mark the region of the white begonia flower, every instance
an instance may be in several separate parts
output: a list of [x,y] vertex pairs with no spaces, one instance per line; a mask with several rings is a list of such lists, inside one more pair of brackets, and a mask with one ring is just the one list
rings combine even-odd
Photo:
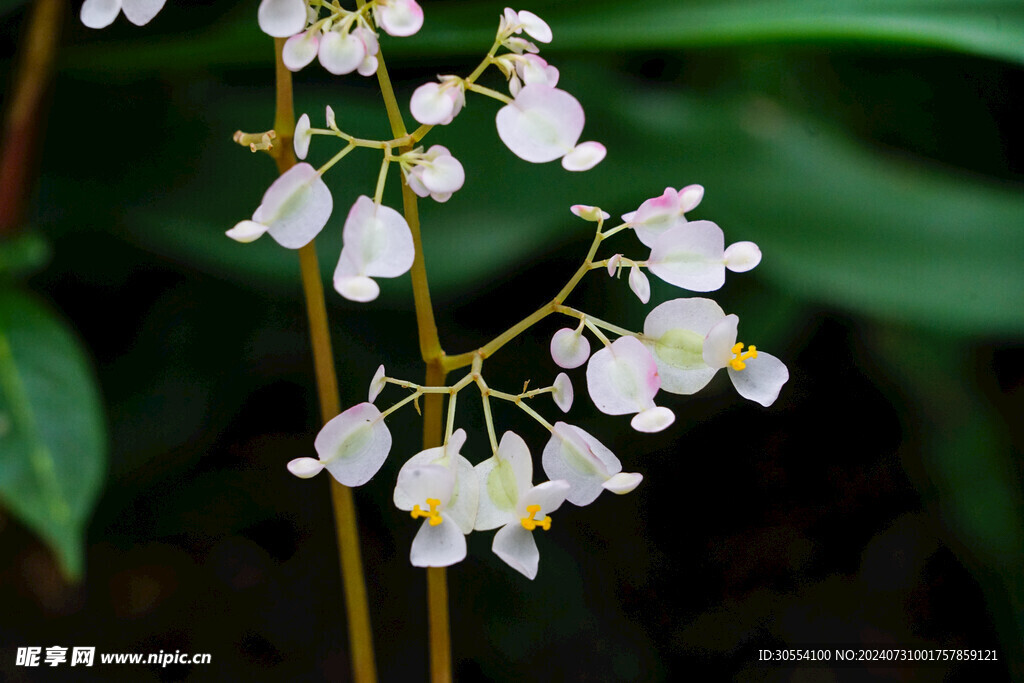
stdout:
[[510,8],[505,8],[503,15],[503,30],[518,34],[524,31],[538,42],[549,43],[554,37],[548,24],[534,13],[525,10],[516,12]]
[[593,502],[604,489],[620,495],[632,491],[642,481],[642,475],[635,473],[624,473],[620,462],[612,452],[588,433],[578,427],[561,422],[556,422],[542,455],[543,468],[550,480],[566,480],[570,488],[566,495],[567,500],[577,506],[584,506]]
[[282,38],[288,38],[302,31],[305,27],[308,16],[307,7],[305,0],[262,0],[258,9],[258,21],[260,29],[265,33],[273,37]]
[[574,391],[570,380],[567,374],[563,372],[558,374],[553,384],[553,388],[552,397],[557,406],[563,413],[567,413],[571,408],[574,397]]
[[386,385],[386,374],[385,367],[382,363],[375,372],[368,390],[368,401],[372,404]]
[[290,71],[297,72],[309,65],[318,55],[320,42],[319,31],[313,30],[308,30],[296,34],[287,39],[283,47],[282,56],[282,61]]
[[300,117],[296,124],[293,139],[293,146],[296,156],[300,159],[304,160],[307,156],[309,147],[312,139],[310,119],[308,115],[304,113]]
[[687,223],[685,213],[698,206],[703,197],[704,189],[701,185],[689,185],[677,191],[668,187],[661,196],[646,200],[636,211],[623,215],[623,220],[631,225],[640,240],[648,247],[653,247],[657,238],[666,231]]
[[571,212],[581,218],[588,221],[595,222],[599,220],[607,220],[610,216],[610,214],[594,206],[577,204],[570,207]]
[[475,529],[481,531],[500,528],[493,540],[492,549],[502,560],[531,580],[536,576],[539,560],[539,553],[532,532],[539,528],[549,531],[551,524],[550,513],[556,511],[564,501],[570,488],[568,482],[560,480],[545,482],[536,486],[532,484],[532,459],[526,443],[515,432],[507,431],[502,437],[497,453],[475,467],[481,491]]
[[585,363],[590,356],[590,344],[587,338],[582,335],[582,329],[575,330],[568,328],[562,328],[553,335],[550,345],[550,350],[553,361],[562,368],[571,369],[578,367]]
[[400,37],[408,37],[418,32],[423,25],[424,17],[422,9],[415,0],[377,0],[374,9],[374,17],[378,26],[391,36]]
[[717,290],[725,283],[725,269],[741,272],[752,269],[760,260],[760,250],[751,242],[736,243],[726,250],[724,244],[724,232],[712,221],[692,221],[670,229],[662,233],[655,239],[647,265],[651,272],[670,284],[696,292],[707,292]]
[[164,5],[166,0],[85,0],[81,8],[80,17],[83,24],[87,27],[95,29],[103,28],[110,25],[122,10],[127,19],[136,26],[142,26],[151,21]]
[[743,344],[736,342],[738,319],[735,315],[726,315],[718,304],[706,298],[693,297],[668,301],[653,309],[645,321],[644,338],[656,361],[664,390],[675,394],[693,394],[707,385],[720,368],[727,367],[732,382],[741,395],[766,407],[773,403],[789,376],[788,369],[779,359],[752,346],[744,351]]
[[392,446],[392,437],[378,409],[370,403],[362,403],[348,409],[331,420],[321,429],[313,444],[320,458],[300,458],[290,461],[287,466],[290,472],[301,478],[310,478],[326,468],[338,482],[350,487],[359,486],[370,480],[380,470]]
[[280,176],[267,190],[260,205],[254,213],[251,221],[242,221],[225,234],[239,242],[252,242],[266,232],[283,247],[297,249],[311,242],[324,227],[333,210],[333,200],[329,190],[316,170],[307,163],[299,163]]
[[589,393],[596,406],[601,412],[611,415],[635,414],[630,424],[636,431],[649,432],[661,431],[674,422],[675,416],[669,408],[657,407],[653,400],[661,385],[656,362],[651,352],[636,337],[624,336],[595,353],[590,359],[586,372]]
[[376,73],[378,66],[378,60],[377,55],[379,51],[379,44],[375,33],[370,29],[363,27],[359,27],[352,31],[352,35],[356,37],[363,45],[364,53],[364,57],[356,69],[358,73],[363,76],[371,76]]
[[466,553],[465,535],[472,531],[476,521],[479,502],[479,485],[476,472],[470,462],[459,453],[466,440],[465,430],[459,429],[454,432],[444,446],[424,450],[413,457],[401,468],[394,494],[394,503],[399,509],[412,512],[414,518],[425,517],[425,521],[412,545],[411,559],[413,566],[448,566],[462,560]]
[[633,265],[628,276],[628,283],[630,288],[644,304],[648,303],[650,299],[650,285],[647,277],[638,266]]
[[584,126],[585,118],[582,106],[572,95],[556,88],[538,84],[525,85],[510,103],[501,108],[496,115],[496,124],[499,136],[509,149],[520,158],[533,163],[542,163],[565,157],[569,158],[562,163],[567,170],[580,171],[590,169],[604,157],[604,147],[594,141],[576,145]]
[[399,277],[411,268],[415,253],[410,227],[402,215],[390,207],[377,205],[366,195],[358,197],[348,214],[343,230],[343,248],[334,275],[334,287],[344,297],[354,301],[366,302],[375,299],[379,294],[379,286],[370,278],[377,277]]
[[325,33],[319,41],[318,58],[321,64],[326,70],[335,75],[344,75],[359,69],[367,58],[367,52],[366,45],[354,31],[344,34],[338,31],[330,30]]
[[464,168],[448,149],[440,145],[433,145],[425,153],[420,152],[412,163],[411,169],[405,173],[407,183],[418,197],[431,196],[435,201],[446,202],[454,192],[462,188],[465,180]]
[[515,97],[524,85],[537,84],[553,87],[557,86],[560,75],[556,67],[549,65],[547,61],[537,55],[529,54],[514,57],[511,68],[508,73],[510,94]]
[[457,77],[443,76],[440,83],[427,83],[420,86],[415,90],[410,101],[410,110],[414,118],[420,123],[426,125],[446,125],[452,122],[465,104],[465,96],[464,83]]

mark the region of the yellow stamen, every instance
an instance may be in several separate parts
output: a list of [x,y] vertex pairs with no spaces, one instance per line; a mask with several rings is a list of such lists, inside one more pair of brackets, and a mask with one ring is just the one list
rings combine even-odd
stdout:
[[746,368],[746,363],[743,362],[744,360],[757,358],[757,347],[753,345],[748,346],[748,351],[743,352],[744,343],[738,342],[732,347],[731,351],[736,357],[728,362],[735,371],[740,371]]
[[524,528],[529,531],[535,530],[538,526],[546,531],[550,529],[551,523],[551,519],[549,515],[540,520],[535,520],[534,516],[540,511],[541,507],[538,503],[526,507],[529,517],[521,518],[521,523]]
[[429,498],[425,501],[429,507],[429,511],[423,511],[418,504],[414,506],[410,514],[413,519],[421,517],[429,518],[429,525],[436,526],[442,523],[441,513],[437,509],[440,505],[440,499]]

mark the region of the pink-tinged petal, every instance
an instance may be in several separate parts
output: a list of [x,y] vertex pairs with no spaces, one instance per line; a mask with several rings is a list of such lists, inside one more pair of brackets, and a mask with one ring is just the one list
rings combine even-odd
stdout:
[[130,22],[137,26],[141,26],[146,24],[153,19],[156,15],[163,7],[166,0],[123,0],[122,7],[126,17]]
[[586,337],[570,328],[562,328],[553,335],[550,346],[551,355],[554,362],[562,368],[569,369],[578,367],[585,363],[590,356],[590,344]]
[[738,371],[729,366],[728,372],[733,384],[740,395],[765,407],[771,406],[777,398],[783,385],[789,380],[789,371],[783,362],[770,354],[759,351],[757,357],[745,359],[745,369]]
[[333,201],[330,191],[317,172],[307,163],[299,163],[287,171],[274,182],[264,195],[260,209],[261,222],[267,225],[269,234],[283,247],[294,249],[304,246],[314,239],[324,227],[333,210]]
[[634,265],[631,269],[629,274],[628,281],[630,288],[643,304],[649,303],[650,298],[650,285],[647,277],[638,266]]
[[362,403],[348,409],[331,420],[323,427],[315,439],[314,446],[321,461],[334,478],[344,485],[352,487],[364,484],[381,468],[391,448],[392,438],[379,410],[370,403]]
[[361,26],[352,31],[352,35],[362,42],[364,46],[366,54],[369,56],[377,55],[379,51],[379,43],[376,35],[373,31]]
[[670,229],[663,233],[655,240],[648,262],[649,271],[665,281],[679,287],[699,292],[718,290],[725,283],[724,245],[724,235],[717,225],[709,221],[694,221]]
[[583,129],[585,118],[582,105],[568,92],[537,84],[524,86],[512,102],[499,110],[495,120],[499,136],[512,152],[524,160],[535,163],[548,162],[563,156],[573,150]]
[[564,413],[569,412],[573,403],[574,395],[573,387],[569,378],[565,373],[559,373],[556,378],[553,384],[554,391],[552,393],[553,399],[558,408]]
[[367,77],[375,75],[378,68],[378,60],[376,56],[367,55],[357,68],[357,72],[361,75]]
[[558,70],[550,66],[547,61],[537,55],[523,55],[515,64],[516,72],[524,84],[539,84],[556,87],[559,75]]
[[627,336],[618,339],[610,345],[596,352],[590,359],[586,373],[589,393],[596,407],[605,414],[616,415],[635,413],[654,407],[653,399],[660,387],[660,380],[655,361],[650,351],[635,337]]
[[[432,161],[422,165],[423,170],[420,178],[424,186],[432,193],[445,193],[450,194],[461,189],[465,181],[465,174],[462,164],[445,150],[445,154],[440,155]],[[427,153],[434,151],[438,146],[433,146]]]
[[593,222],[597,222],[599,219],[606,220],[610,218],[610,214],[602,210],[598,207],[587,205],[577,204],[570,207],[572,213],[585,220]]
[[540,505],[540,510],[533,513],[534,519],[540,520],[544,516],[557,511],[565,500],[571,488],[567,481],[561,480],[555,480],[542,483],[529,489],[521,496],[518,506],[517,515],[524,518],[532,515],[528,508],[534,505]]
[[602,144],[592,141],[579,144],[562,158],[562,167],[569,171],[578,172],[589,170],[594,167],[605,158],[607,150]]
[[633,211],[622,215],[622,220],[627,223],[632,221],[636,218],[637,211]]
[[230,238],[241,243],[249,243],[254,241],[263,235],[267,230],[267,226],[257,222],[249,220],[243,220],[225,233]]
[[628,473],[622,472],[613,476],[604,483],[603,488],[618,495],[626,494],[634,490],[641,482],[643,478],[641,474],[637,473]]
[[539,52],[539,48],[533,43],[523,38],[515,37],[510,37],[505,42],[505,46],[513,52],[517,54],[530,53],[535,54]]
[[611,257],[608,260],[607,268],[609,277],[614,277],[618,271],[622,261],[622,254],[616,254]]
[[428,521],[424,521],[412,544],[410,552],[410,560],[412,565],[418,567],[445,567],[453,565],[465,559],[467,549],[465,537],[457,525],[442,514],[442,523],[432,527]]
[[[343,231],[343,257],[347,254],[347,258],[340,259],[335,275],[362,275],[372,277],[397,277],[408,271],[411,267],[415,254],[410,228],[402,215],[389,207],[375,204],[372,199],[364,195],[356,200],[347,217]],[[349,264],[355,266],[354,272],[349,270]]]
[[115,20],[122,8],[121,0],[85,0],[81,8],[80,14],[80,18],[82,22],[86,27],[94,29],[104,28],[110,25]]
[[417,196],[424,198],[430,195],[430,191],[423,183],[422,178],[423,166],[415,166],[406,176],[406,181],[409,186]]
[[654,433],[659,432],[665,429],[673,423],[675,419],[675,415],[670,409],[663,407],[653,407],[639,413],[632,418],[631,423],[631,427],[637,431],[647,433]]
[[671,300],[658,306],[647,316],[644,326],[644,335],[657,363],[662,390],[672,393],[687,395],[695,393],[707,385],[718,370],[705,364],[703,353],[705,337],[712,327],[725,318],[725,314],[719,305],[710,299],[695,297]]
[[287,38],[301,31],[305,28],[307,16],[305,0],[262,0],[258,10],[258,22],[261,30],[272,37]]
[[679,194],[672,188],[667,188],[662,195],[644,201],[635,213],[622,216],[624,220],[631,223],[638,237],[646,246],[653,247],[658,238],[665,232],[686,222],[682,215]]
[[443,89],[440,83],[431,82],[419,86],[414,92],[410,101],[410,110],[414,118],[420,123],[426,125],[437,125],[444,124],[452,119],[455,113],[456,101],[453,97],[451,91],[455,86]]
[[439,509],[443,512],[455,489],[456,479],[454,470],[443,465],[431,464],[418,464],[423,461],[416,459],[421,453],[403,465],[399,472],[394,493],[394,503],[399,510],[412,511],[417,504],[423,512],[429,510],[425,501],[429,498],[437,499],[440,504]]
[[604,488],[604,483],[615,474],[621,471],[621,463],[610,450],[581,428],[558,421],[554,426],[551,437],[542,453],[542,461],[545,472],[550,480],[564,480],[571,487],[565,498],[576,506],[583,506],[593,502]]
[[318,57],[321,64],[326,70],[333,74],[338,75],[348,74],[357,69],[367,56],[364,44],[356,37],[351,34],[343,35],[336,31],[328,31],[320,40],[318,51]]
[[702,355],[704,362],[712,368],[719,369],[727,366],[734,357],[732,350],[736,342],[738,331],[738,316],[731,314],[724,318],[710,329],[704,341]]
[[312,478],[324,469],[324,464],[320,461],[316,459],[307,457],[293,459],[293,460],[287,463],[287,469],[295,476],[305,479]]
[[683,213],[690,211],[700,204],[704,195],[704,189],[701,185],[696,184],[685,187],[678,191],[679,207]]
[[533,580],[537,574],[539,562],[539,552],[532,532],[525,529],[519,521],[514,521],[501,528],[495,535],[492,544],[492,551],[511,567],[525,576],[529,579]]
[[288,38],[283,48],[282,55],[283,62],[290,71],[297,72],[309,65],[317,56],[320,42],[317,31],[305,31]]
[[300,117],[296,124],[293,137],[293,145],[296,156],[303,161],[306,158],[312,138],[310,120],[308,115],[304,113]]
[[517,13],[519,22],[523,27],[526,33],[536,40],[543,43],[550,43],[553,37],[552,32],[548,24],[534,13],[522,10]]
[[385,367],[382,363],[376,371],[371,381],[368,391],[368,401],[372,404],[386,385],[386,374]]
[[422,8],[413,0],[390,0],[385,4],[378,3],[375,8],[375,15],[378,25],[389,35],[399,37],[405,37],[413,35],[419,31],[423,24],[424,17]]
[[754,268],[760,263],[762,256],[761,250],[755,243],[747,241],[733,243],[724,252],[725,265],[730,271],[737,272],[746,272]]

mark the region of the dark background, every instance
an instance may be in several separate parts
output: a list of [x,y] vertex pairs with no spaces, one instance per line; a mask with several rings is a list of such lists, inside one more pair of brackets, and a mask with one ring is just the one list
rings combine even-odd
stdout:
[[[556,41],[543,52],[588,112],[584,138],[605,141],[610,155],[595,171],[577,175],[513,158],[493,133],[494,102],[474,97],[458,120],[426,140],[447,145],[467,168],[467,185],[446,205],[422,204],[428,268],[443,347],[454,354],[482,344],[556,293],[584,256],[593,229],[567,212],[570,203],[598,204],[618,216],[669,186],[704,183],[707,198],[692,216],[718,221],[730,240],[758,241],[765,261],[749,275],[733,275],[715,299],[742,318],[741,338],[785,360],[792,378],[770,410],[742,400],[722,375],[696,397],[658,397],[678,415],[676,425],[658,435],[638,435],[622,419],[599,416],[586,395],[583,370],[570,371],[578,395],[571,419],[610,447],[645,482],[632,494],[558,511],[551,532],[539,534],[540,572],[531,583],[490,553],[490,532],[470,535],[468,559],[449,570],[455,674],[461,680],[884,680],[1020,680],[1024,627],[1021,426],[1024,391],[1020,257],[1024,256],[1021,133],[1024,52],[998,46],[1024,34],[1024,15],[1015,3],[987,2],[980,44],[950,49],[925,26],[963,21],[951,3],[837,3],[829,10],[806,2],[672,3],[665,1],[630,9],[603,2],[523,5],[550,20]],[[275,173],[271,161],[230,143],[233,131],[269,129],[273,114],[272,44],[255,26],[255,3],[170,2],[149,26],[90,31],[68,16],[45,118],[27,232],[45,239],[51,258],[18,286],[57,312],[85,347],[98,384],[110,446],[101,490],[85,531],[84,578],[74,584],[28,527],[0,509],[0,678],[7,680],[345,680],[349,674],[344,619],[326,480],[296,480],[283,464],[311,453],[318,412],[296,256],[268,240],[240,246],[221,234],[253,210]],[[356,493],[381,680],[426,679],[425,573],[408,565],[408,548],[417,526],[391,504],[393,480],[403,460],[417,451],[418,416],[406,408],[388,421],[396,443],[382,473]],[[343,405],[359,403],[379,362],[394,376],[420,380],[408,276],[384,283],[381,299],[358,307],[327,291]],[[419,37],[381,40],[403,105],[414,87],[440,73],[468,73],[490,44],[501,4],[429,1]],[[998,649],[997,663],[786,668],[756,662],[758,650],[803,646]],[[374,79],[328,77],[316,63],[296,77],[297,106],[320,125],[324,103],[333,105],[342,129],[364,137],[389,137]],[[209,652],[208,667],[98,667],[86,673],[15,668],[14,649],[28,645],[96,646],[99,652]],[[547,320],[498,354],[485,368],[489,385],[513,392],[528,378],[540,387],[557,373],[546,344],[563,321]],[[344,215],[357,194],[371,194],[379,159],[359,150],[328,176],[335,212],[318,244],[325,274],[335,267]],[[568,303],[636,330],[653,304],[684,294],[655,282],[651,306],[640,306],[624,283],[590,275]],[[459,402],[471,462],[488,457],[481,417],[472,401]],[[499,429],[517,429],[539,461],[545,430],[499,406]],[[14,7],[3,15],[4,73],[10,74],[26,12]],[[886,11],[919,20],[903,33],[886,30]],[[643,258],[642,246],[625,234],[608,249]],[[337,150],[318,138],[310,155],[316,164]],[[551,421],[561,416],[544,396],[535,405]],[[403,394],[388,388],[377,405],[388,406]],[[385,201],[399,205],[394,175]]]

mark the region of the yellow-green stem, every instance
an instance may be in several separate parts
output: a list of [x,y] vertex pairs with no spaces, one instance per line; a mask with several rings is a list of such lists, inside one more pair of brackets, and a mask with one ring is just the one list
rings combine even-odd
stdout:
[[[363,574],[355,507],[351,490],[330,477],[332,502],[347,614],[353,679],[361,683],[371,683],[377,680],[367,597]],[[340,401],[329,331],[323,287],[314,242],[299,250],[300,270],[310,326],[310,333],[322,420],[326,423],[340,412]],[[278,141],[272,152],[280,173],[284,173],[296,163],[291,142],[295,126],[291,74],[284,65],[282,59],[283,39],[275,39],[276,71],[276,102],[275,125]]]

